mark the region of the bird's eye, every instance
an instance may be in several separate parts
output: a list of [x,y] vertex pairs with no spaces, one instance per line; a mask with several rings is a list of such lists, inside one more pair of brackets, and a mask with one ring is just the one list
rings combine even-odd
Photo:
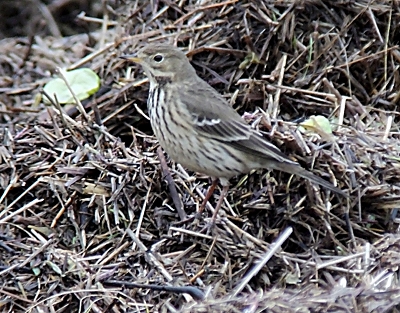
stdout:
[[154,61],[158,63],[162,62],[164,58],[161,54],[156,54],[153,58]]

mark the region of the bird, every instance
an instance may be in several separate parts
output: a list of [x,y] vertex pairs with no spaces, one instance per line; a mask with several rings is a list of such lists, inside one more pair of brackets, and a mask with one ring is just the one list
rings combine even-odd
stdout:
[[305,169],[297,162],[291,159],[255,129],[251,127],[219,93],[205,81],[199,77],[183,51],[169,44],[148,44],[135,53],[122,56],[121,58],[141,65],[150,83],[147,105],[151,126],[160,145],[173,160],[189,170],[210,176],[214,180],[200,207],[202,210],[218,185],[218,180],[223,187],[211,221],[215,222],[218,212],[229,189],[229,180],[236,175],[249,172],[254,169],[277,170],[297,175],[326,188],[344,197],[348,197],[346,193],[329,182]]

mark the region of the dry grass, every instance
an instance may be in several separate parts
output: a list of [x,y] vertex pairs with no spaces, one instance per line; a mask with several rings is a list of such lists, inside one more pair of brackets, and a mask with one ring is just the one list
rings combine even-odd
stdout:
[[[399,1],[203,1],[162,1],[129,1],[105,12],[96,32],[58,38],[43,36],[2,39],[0,46],[0,141],[0,309],[5,312],[394,312],[400,302],[398,275],[400,248],[398,208],[400,189],[399,99],[400,31]],[[147,42],[169,42],[185,48],[198,74],[232,101],[234,107],[287,153],[317,174],[336,183],[351,196],[349,201],[311,185],[303,179],[278,172],[258,171],[233,179],[231,189],[212,235],[204,232],[219,194],[212,198],[203,219],[192,219],[210,183],[207,177],[187,171],[167,158],[163,162],[146,115],[147,85],[139,67],[129,66],[117,56],[136,50]],[[102,89],[85,103],[86,117],[72,107],[61,112],[55,107],[45,107],[36,97],[56,66],[71,68],[90,67],[102,77]],[[334,137],[300,132],[298,122],[313,115],[327,116],[335,126]],[[251,269],[262,260],[267,264],[251,274]],[[286,238],[281,234],[291,228],[293,232]],[[272,251],[276,239],[282,240]]]

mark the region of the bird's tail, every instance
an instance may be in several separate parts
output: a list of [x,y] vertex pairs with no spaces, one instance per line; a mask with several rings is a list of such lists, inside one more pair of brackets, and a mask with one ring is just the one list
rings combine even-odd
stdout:
[[295,174],[302,177],[307,179],[314,183],[318,184],[330,190],[347,198],[349,197],[346,193],[329,182],[307,170],[301,167],[300,165],[296,164],[287,163],[284,165],[281,163],[278,169],[285,172],[292,174]]

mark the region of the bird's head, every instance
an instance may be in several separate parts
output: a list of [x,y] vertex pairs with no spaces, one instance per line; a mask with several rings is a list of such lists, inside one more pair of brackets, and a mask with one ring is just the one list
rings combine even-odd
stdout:
[[183,52],[177,48],[170,45],[162,44],[150,44],[139,50],[136,54],[122,56],[122,58],[140,64],[143,68],[151,83],[168,80],[175,82],[187,79],[188,77],[192,77],[197,74],[194,69]]

